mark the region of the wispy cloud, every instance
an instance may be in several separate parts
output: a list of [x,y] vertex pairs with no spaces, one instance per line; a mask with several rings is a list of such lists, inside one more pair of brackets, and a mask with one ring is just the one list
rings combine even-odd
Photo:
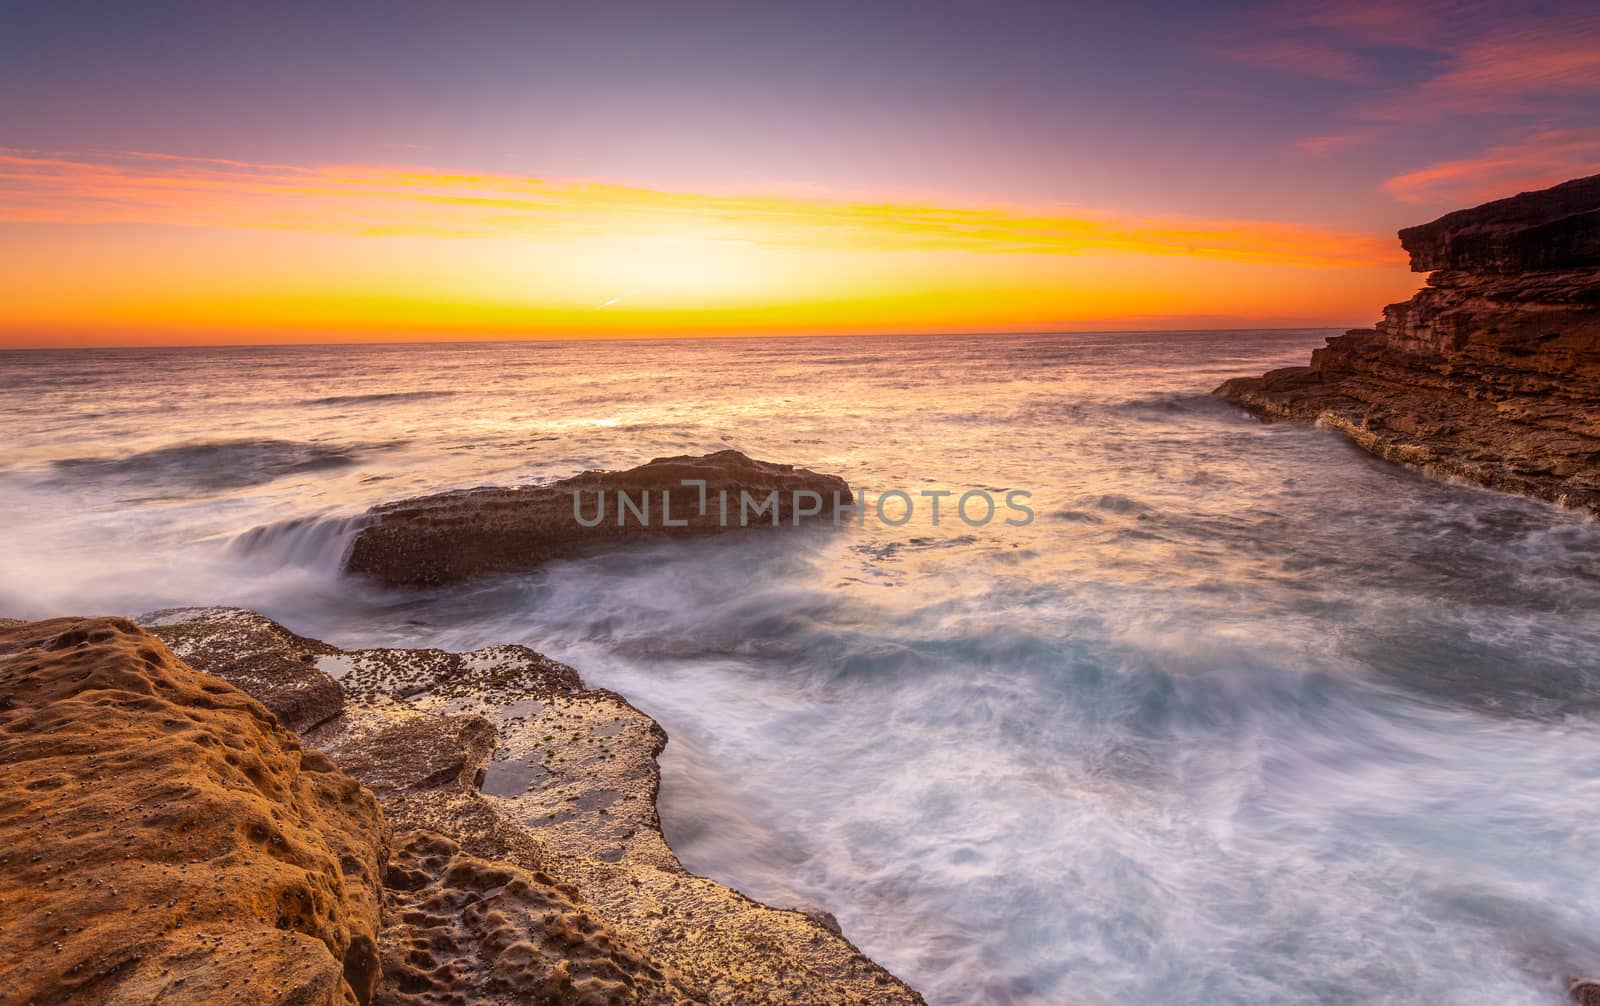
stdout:
[[1370,79],[1370,70],[1359,55],[1325,42],[1287,37],[1274,37],[1255,40],[1218,49],[1216,53],[1229,59],[1279,71],[1308,75],[1330,80],[1358,83]]
[[1542,188],[1571,178],[1600,172],[1600,126],[1584,129],[1547,130],[1520,142],[1496,146],[1472,157],[1443,161],[1388,179],[1382,187],[1395,198],[1407,203],[1456,205],[1480,202],[1525,190]]
[[869,202],[807,197],[692,193],[610,184],[547,180],[500,174],[470,174],[407,166],[261,164],[143,152],[71,155],[0,149],[0,221],[71,224],[152,224],[192,227],[264,228],[464,239],[484,237],[548,240],[693,236],[698,240],[795,247],[1061,255],[1116,252],[1328,267],[1373,265],[1399,258],[1390,238],[1283,222],[1124,215],[1066,208],[977,207],[894,201]]
[[1331,133],[1302,138],[1293,142],[1291,146],[1294,151],[1312,157],[1322,157],[1354,145],[1370,141],[1373,137],[1372,131],[1363,129]]
[[1263,30],[1286,32],[1314,30],[1333,35],[1347,44],[1425,49],[1450,47],[1459,33],[1479,31],[1484,21],[1504,20],[1504,5],[1488,0],[1414,0],[1401,4],[1388,0],[1301,0],[1268,6],[1258,12],[1257,19]]
[[1235,28],[1242,40],[1217,50],[1234,59],[1322,78],[1369,85],[1349,110],[1354,118],[1372,121],[1414,122],[1445,114],[1540,111],[1540,100],[1600,95],[1600,10],[1590,2],[1549,4],[1537,10],[1473,0],[1421,0],[1415,3],[1286,3],[1265,8]]
[[1556,94],[1600,94],[1600,13],[1592,13],[1568,22],[1503,34],[1475,41],[1455,54],[1446,71],[1424,83],[1418,90],[1419,97],[1464,97],[1481,100]]

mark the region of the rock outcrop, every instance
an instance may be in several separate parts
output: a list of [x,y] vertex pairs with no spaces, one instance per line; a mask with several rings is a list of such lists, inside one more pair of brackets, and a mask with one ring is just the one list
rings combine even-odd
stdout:
[[0,634],[0,1004],[212,1003],[351,1004],[372,1002],[379,977],[380,886],[389,834],[375,799],[322,754],[304,748],[263,705],[230,684],[182,664],[160,640],[122,619],[96,618],[14,624]]
[[754,460],[737,451],[725,450],[699,457],[661,458],[623,472],[592,471],[548,485],[468,489],[381,505],[368,512],[345,560],[345,571],[387,586],[437,586],[489,575],[530,570],[548,561],[583,556],[626,541],[652,537],[701,536],[744,527],[789,526],[803,520],[823,519],[854,500],[844,480],[801,468]]
[[1378,326],[1329,339],[1327,346],[1314,352],[1310,365],[1227,381],[1215,392],[1266,420],[1310,421],[1342,432],[1371,453],[1430,472],[1551,501],[1590,513],[1600,513],[1600,175],[1456,212],[1399,233],[1416,271],[1432,271],[1428,284],[1409,301],[1388,306]]
[[397,861],[385,898],[400,926],[383,931],[383,974],[376,1003],[509,1002],[702,1002],[736,1004],[915,1004],[922,999],[825,924],[798,911],[773,909],[683,869],[664,840],[655,804],[664,731],[614,692],[586,688],[572,669],[521,646],[498,646],[463,654],[427,649],[342,650],[297,635],[255,613],[237,609],[189,609],[154,613],[141,619],[199,666],[234,667],[229,652],[274,649],[278,664],[330,675],[346,695],[342,711],[306,736],[375,793],[396,833]]

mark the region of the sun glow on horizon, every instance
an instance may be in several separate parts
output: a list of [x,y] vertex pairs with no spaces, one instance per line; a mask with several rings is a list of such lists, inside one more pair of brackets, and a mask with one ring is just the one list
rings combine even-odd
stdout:
[[0,149],[0,244],[13,264],[0,279],[0,345],[104,342],[295,341],[324,338],[687,335],[1104,327],[1183,327],[1206,318],[1284,323],[1362,320],[1417,285],[1392,238],[1278,222],[1135,216],[1067,207],[966,206],[891,199],[874,202],[741,193],[686,192],[627,185],[437,171],[411,166],[294,166],[140,153],[75,156]]

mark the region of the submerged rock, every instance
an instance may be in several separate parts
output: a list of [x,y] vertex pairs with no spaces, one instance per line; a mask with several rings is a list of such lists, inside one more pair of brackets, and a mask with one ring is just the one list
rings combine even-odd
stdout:
[[95,618],[15,624],[0,631],[0,939],[0,1003],[369,1003],[378,983],[379,898],[389,835],[375,799],[323,755],[304,748],[265,707],[237,688],[185,665],[158,639],[123,619]]
[[1540,498],[1591,513],[1600,513],[1600,175],[1456,212],[1399,233],[1417,271],[1436,270],[1412,300],[1388,306],[1375,329],[1350,331],[1313,353],[1310,365],[1226,381],[1215,392],[1266,420],[1303,420],[1339,430],[1371,453],[1436,474]]
[[387,504],[371,509],[345,560],[346,571],[388,586],[437,586],[488,575],[526,571],[553,560],[578,557],[627,541],[653,537],[701,536],[744,527],[783,526],[833,516],[836,507],[854,502],[848,486],[841,478],[787,465],[758,461],[732,449],[701,456],[663,457],[624,472],[592,471],[548,485],[467,489]]
[[341,650],[297,635],[242,608],[155,612],[152,630],[201,665],[233,666],[218,639],[275,640],[281,667],[301,664],[336,679],[344,695],[342,711],[306,736],[373,791],[396,832],[397,866],[390,874],[379,1003],[470,1002],[703,1002],[737,1004],[917,1004],[922,998],[849,944],[826,912],[774,909],[683,869],[662,835],[655,803],[660,777],[657,757],[668,740],[660,726],[613,692],[585,687],[574,670],[522,646],[496,646],[463,654],[430,649]]

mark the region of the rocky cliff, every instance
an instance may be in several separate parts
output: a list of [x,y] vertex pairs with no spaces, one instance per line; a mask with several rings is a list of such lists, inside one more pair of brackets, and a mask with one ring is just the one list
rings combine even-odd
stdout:
[[1600,514],[1600,175],[1452,213],[1399,234],[1415,271],[1431,273],[1426,286],[1407,302],[1388,306],[1375,329],[1350,331],[1313,353],[1310,365],[1227,381],[1215,392],[1266,420],[1297,419],[1337,429],[1375,455],[1440,474]]

